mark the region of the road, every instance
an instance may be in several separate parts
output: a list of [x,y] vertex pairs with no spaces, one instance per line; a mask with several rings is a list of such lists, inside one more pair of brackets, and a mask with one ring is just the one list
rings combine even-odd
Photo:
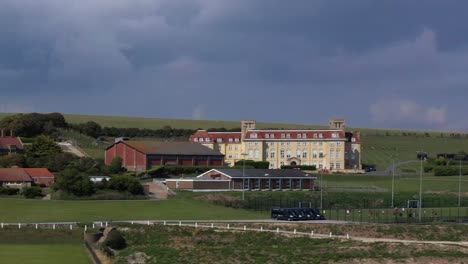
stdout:
[[[367,175],[383,176],[387,176],[392,174],[393,166],[394,165],[390,165],[386,170],[380,171],[378,171],[368,172]],[[395,170],[399,167],[405,165],[413,163],[417,163],[421,161],[418,160],[409,160],[411,161],[407,161],[399,162],[394,164],[395,168]],[[399,175],[403,175],[408,174],[410,173],[399,173]]]

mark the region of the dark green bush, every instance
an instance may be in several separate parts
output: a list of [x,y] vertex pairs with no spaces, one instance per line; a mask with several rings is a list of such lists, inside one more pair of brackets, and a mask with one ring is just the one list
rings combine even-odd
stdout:
[[[212,169],[242,169],[244,166],[226,167],[218,166],[220,167],[213,166],[209,167],[203,166],[158,166],[140,174],[140,176],[147,174],[153,177],[159,178],[166,177],[173,175],[175,176],[183,174],[200,174],[208,171]],[[246,164],[245,169],[252,169],[255,167]]]
[[108,188],[114,190],[116,190],[122,192],[127,191],[134,195],[143,194],[143,187],[138,180],[132,177],[128,176],[115,176],[110,179],[110,180],[108,184]]
[[282,168],[280,169],[291,169],[308,170],[316,170],[316,167],[312,165],[293,165],[295,166],[288,165],[284,165],[280,167]]
[[250,166],[256,169],[269,169],[269,162],[267,161],[259,161],[249,160],[245,160],[245,162],[242,160],[240,160],[235,163],[235,166]]
[[115,230],[113,230],[108,234],[107,238],[104,243],[104,246],[109,247],[115,250],[120,250],[126,248],[127,245],[125,240],[119,231]]
[[35,186],[33,187],[26,187],[21,190],[21,192],[25,198],[32,199],[36,197],[41,197],[42,195],[42,189],[39,187]]
[[16,188],[0,188],[0,195],[17,195],[19,193],[20,189]]
[[[435,166],[433,169],[435,177],[436,176],[450,176],[459,175],[459,167],[457,166]],[[466,167],[462,167],[462,172],[461,170],[462,175],[468,175],[468,168]]]

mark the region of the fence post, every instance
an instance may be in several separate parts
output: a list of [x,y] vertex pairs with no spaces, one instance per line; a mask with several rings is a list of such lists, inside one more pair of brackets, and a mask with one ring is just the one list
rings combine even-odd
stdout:
[[246,226],[244,226],[244,231],[246,231]]
[[227,229],[230,229],[230,224],[228,224],[227,227]]
[[276,232],[279,233],[279,228],[277,228]]
[[[132,226],[134,223],[134,221],[131,221]],[[93,223],[93,227],[94,229],[94,225]]]
[[19,223],[18,226],[19,229],[21,229],[21,223]]
[[[148,219],[147,223],[148,227],[150,225],[150,221]],[[107,224],[107,223],[106,222],[106,224]]]
[[35,229],[38,229],[38,224],[36,224],[35,227]]
[[85,225],[84,230],[85,233],[87,230],[87,225]]
[[[93,230],[95,228],[95,224],[93,222],[92,226]],[[132,223],[133,225],[133,222]]]
[[294,228],[294,234],[298,233],[297,232],[296,228],[295,230]]
[[164,221],[164,226],[166,226],[166,221]]
[[181,221],[179,221],[179,228],[182,224]]
[[311,231],[311,236],[314,236],[314,231]]
[[332,232],[330,232],[329,236],[331,239],[332,235]]
[[105,224],[105,227],[108,227],[108,222],[106,220]]
[[261,226],[260,231],[263,232],[263,226]]
[[53,225],[53,229],[55,230],[56,229],[56,225],[54,223]]
[[349,239],[349,234],[347,234],[347,239]]
[[4,223],[2,221],[1,226],[2,230],[4,227]]
[[198,226],[197,222],[195,222],[195,228],[199,227]]
[[212,222],[211,224],[211,228],[214,228],[214,224]]
[[73,228],[72,224],[70,224],[70,230],[74,229]]

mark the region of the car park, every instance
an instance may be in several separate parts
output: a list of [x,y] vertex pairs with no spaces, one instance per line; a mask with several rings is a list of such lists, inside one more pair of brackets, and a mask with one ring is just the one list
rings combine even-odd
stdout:
[[320,209],[314,208],[272,208],[271,211],[271,218],[277,220],[297,221],[316,220],[323,220],[326,218],[321,214]]

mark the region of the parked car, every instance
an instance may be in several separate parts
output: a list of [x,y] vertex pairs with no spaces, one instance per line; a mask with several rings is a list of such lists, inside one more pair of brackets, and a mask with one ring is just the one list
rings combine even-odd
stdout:
[[285,220],[292,221],[297,219],[298,218],[294,211],[287,208],[272,208],[271,213],[271,218],[277,220]]

